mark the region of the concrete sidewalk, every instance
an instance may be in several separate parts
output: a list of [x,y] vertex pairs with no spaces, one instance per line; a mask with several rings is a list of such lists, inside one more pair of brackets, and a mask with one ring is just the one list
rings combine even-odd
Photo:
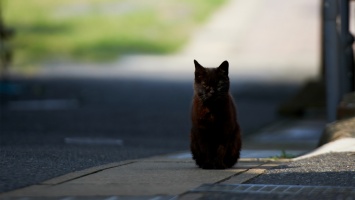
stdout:
[[[46,181],[39,184],[1,194],[0,199],[21,199],[25,197],[29,199],[219,199],[232,198],[258,199],[262,198],[276,199],[308,197],[304,199],[312,199],[313,190],[328,191],[327,195],[355,195],[355,165],[353,165],[355,152],[355,139],[349,138],[334,141],[314,150],[310,153],[294,159],[288,158],[281,158],[280,152],[274,148],[282,149],[286,147],[278,145],[277,140],[273,143],[269,140],[263,140],[262,135],[266,134],[268,130],[276,131],[286,144],[292,141],[297,142],[292,134],[296,129],[301,130],[321,134],[322,127],[320,121],[308,120],[299,120],[297,121],[283,121],[275,123],[261,130],[252,137],[246,140],[246,146],[253,147],[248,144],[257,138],[262,149],[243,149],[241,158],[235,167],[225,170],[204,170],[197,168],[189,153],[185,152],[136,160],[129,160],[91,168],[81,171],[75,172]],[[287,154],[309,152],[311,146],[315,147],[317,140],[308,146],[294,145],[285,150]],[[271,144],[272,149],[266,148]]]
[[164,196],[175,196],[181,194],[206,183],[242,183],[260,174],[269,168],[277,166],[280,162],[271,161],[270,159],[241,159],[235,168],[226,170],[202,170],[197,168],[191,159],[175,159],[167,156],[145,159],[128,161],[101,166],[70,174],[46,181],[40,184],[17,190],[3,194],[0,198],[19,197],[71,197],[82,196],[86,197],[95,196],[118,196],[122,197],[127,196],[135,197]]

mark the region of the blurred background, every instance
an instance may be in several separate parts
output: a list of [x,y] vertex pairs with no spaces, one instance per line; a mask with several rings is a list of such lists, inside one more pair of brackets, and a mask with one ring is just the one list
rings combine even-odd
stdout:
[[[322,0],[285,1],[281,0],[170,0],[62,0],[58,1],[34,0],[0,0],[1,53],[0,106],[0,193],[36,183],[67,173],[106,163],[189,150],[190,109],[193,89],[194,58],[207,67],[216,67],[226,59],[230,64],[231,93],[235,99],[244,140],[244,156],[263,150],[270,150],[268,156],[287,150],[298,152],[314,148],[327,121],[323,62],[322,55]],[[285,128],[285,123],[297,124],[297,128]]]

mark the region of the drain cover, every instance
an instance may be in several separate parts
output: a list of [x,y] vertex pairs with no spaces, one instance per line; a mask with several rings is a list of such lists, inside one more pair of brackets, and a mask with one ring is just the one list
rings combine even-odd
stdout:
[[349,187],[314,186],[288,185],[272,185],[250,184],[205,184],[183,195],[178,199],[183,199],[188,198],[189,194],[195,196],[199,194],[199,199],[309,199],[322,198],[322,200],[331,199],[345,199],[349,200],[353,199],[355,200],[355,188]]

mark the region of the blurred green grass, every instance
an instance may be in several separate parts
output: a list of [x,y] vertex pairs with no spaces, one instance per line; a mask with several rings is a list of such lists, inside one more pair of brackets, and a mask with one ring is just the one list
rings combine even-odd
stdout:
[[16,34],[12,41],[12,45],[15,50],[14,65],[23,65],[53,60],[70,60],[86,62],[101,62],[116,59],[125,54],[139,53],[160,54],[177,52],[186,42],[193,31],[214,11],[227,0],[108,0],[4,0],[3,6],[5,24],[16,29]]

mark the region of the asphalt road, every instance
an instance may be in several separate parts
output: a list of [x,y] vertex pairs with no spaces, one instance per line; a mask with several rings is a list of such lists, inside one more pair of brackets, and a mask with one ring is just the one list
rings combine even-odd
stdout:
[[[158,81],[148,80],[89,78],[57,78],[43,79],[19,79],[12,82],[22,90],[17,96],[12,96],[6,105],[2,104],[0,115],[0,193],[37,183],[67,173],[107,163],[156,155],[188,150],[189,142],[189,113],[192,95],[192,82],[174,81]],[[276,107],[295,92],[298,86],[281,83],[270,84],[250,82],[238,82],[231,85],[231,91],[237,103],[239,119],[244,133],[244,137],[261,127],[277,119]]]

